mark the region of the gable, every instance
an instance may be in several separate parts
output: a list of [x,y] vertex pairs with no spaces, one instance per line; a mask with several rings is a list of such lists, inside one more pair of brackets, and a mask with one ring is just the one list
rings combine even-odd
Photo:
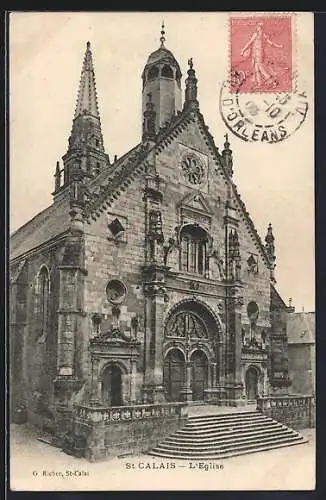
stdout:
[[[161,139],[156,148],[158,174],[168,182],[173,182],[183,197],[190,190],[200,191],[206,197],[215,199],[213,205],[214,217],[217,209],[221,211],[227,199],[231,195],[236,214],[247,235],[247,245],[252,247],[251,253],[259,254],[265,266],[269,269],[270,265],[269,259],[262,241],[249,214],[236,186],[225,170],[223,157],[219,152],[200,112],[192,110],[191,113],[185,114],[183,119],[172,126]],[[190,154],[195,153],[205,166],[207,174],[200,185],[195,185],[185,179],[182,173],[181,159],[187,150]]]
[[188,208],[192,210],[202,212],[208,215],[212,215],[212,211],[207,200],[200,191],[197,190],[197,191],[187,194],[181,201],[179,205],[181,207]]

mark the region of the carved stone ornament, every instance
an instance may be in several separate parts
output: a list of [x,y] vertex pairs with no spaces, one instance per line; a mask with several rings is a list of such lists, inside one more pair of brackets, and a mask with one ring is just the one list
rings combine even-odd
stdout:
[[205,171],[204,167],[201,161],[197,156],[192,153],[186,153],[183,157],[181,161],[181,166],[184,176],[189,183],[197,185],[203,182]]
[[198,339],[208,339],[208,334],[206,326],[202,319],[194,313],[186,311],[182,311],[173,316],[168,320],[165,331],[165,335],[168,337],[174,337]]
[[98,335],[91,339],[91,344],[102,343],[118,342],[127,343],[132,343],[139,342],[133,337],[129,337],[124,334],[118,327],[111,327],[110,329],[104,332],[102,332]]

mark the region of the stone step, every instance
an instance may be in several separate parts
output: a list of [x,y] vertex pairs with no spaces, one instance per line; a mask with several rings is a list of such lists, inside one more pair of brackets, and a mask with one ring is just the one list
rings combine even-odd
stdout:
[[279,442],[281,443],[274,442],[274,444],[266,445],[267,444],[258,445],[254,448],[248,449],[237,449],[232,451],[228,451],[223,453],[218,453],[207,455],[203,455],[199,457],[190,456],[182,454],[182,453],[177,456],[175,454],[162,451],[155,451],[156,449],[149,452],[150,455],[162,458],[182,460],[198,459],[199,460],[217,460],[231,458],[237,456],[260,452],[269,451],[275,449],[297,445],[302,444],[308,441],[302,438],[301,440],[294,440],[290,442]]
[[229,433],[217,434],[206,438],[194,439],[189,436],[185,436],[179,437],[177,434],[167,437],[164,442],[185,443],[190,443],[194,446],[201,446],[202,444],[214,442],[218,443],[222,440],[226,441],[230,439],[234,439],[234,435],[241,437],[250,436],[254,435],[258,437],[268,435],[277,432],[295,432],[290,429],[281,427],[277,427],[273,428],[261,429],[259,431],[255,430],[244,432],[239,432],[235,433],[234,431]]
[[221,433],[226,431],[243,430],[254,428],[259,428],[269,426],[274,427],[272,426],[277,426],[282,425],[274,421],[268,421],[266,422],[262,421],[254,424],[249,423],[234,425],[229,424],[229,425],[220,426],[216,425],[208,428],[199,428],[201,429],[194,428],[190,428],[186,426],[176,432],[181,435],[198,436],[198,437],[202,436],[204,437],[218,432]]
[[213,448],[220,450],[227,448],[230,444],[235,445],[245,443],[258,442],[262,442],[268,440],[272,438],[286,437],[294,437],[298,436],[294,431],[288,430],[284,430],[280,431],[276,431],[262,435],[257,436],[254,432],[250,435],[238,437],[234,435],[226,439],[222,438],[218,440],[213,440],[209,442],[201,443],[184,443],[176,442],[172,440],[170,441],[166,440],[157,446],[159,447],[173,449],[192,449],[198,451],[207,450]]
[[200,423],[200,421],[207,420],[218,420],[223,421],[221,420],[227,419],[227,420],[240,418],[244,419],[253,416],[265,416],[260,413],[261,412],[255,411],[245,411],[247,412],[243,412],[221,413],[223,414],[215,413],[210,414],[195,416],[189,416],[188,418],[188,422],[196,422]]
[[249,412],[245,415],[224,414],[221,419],[214,415],[204,415],[191,420],[183,427],[169,436],[150,452],[151,455],[172,458],[190,458],[194,459],[211,458],[221,458],[237,454],[250,453],[255,451],[271,449],[278,447],[302,443],[306,441],[295,431],[265,415],[254,412]]
[[241,424],[253,424],[257,422],[265,422],[274,420],[268,417],[267,418],[267,419],[261,416],[256,416],[258,417],[254,417],[245,419],[232,420],[234,419],[220,421],[216,420],[205,421],[197,423],[188,423],[187,422],[186,427],[190,429],[195,428],[195,429],[210,428],[217,426],[221,427],[225,426]]
[[181,455],[191,458],[197,458],[199,459],[203,456],[210,457],[218,455],[222,458],[224,454],[230,453],[238,451],[253,450],[261,447],[262,446],[273,446],[276,444],[286,444],[294,442],[302,442],[304,438],[297,436],[291,436],[287,437],[280,437],[272,438],[264,440],[254,440],[251,442],[240,443],[232,445],[225,446],[224,448],[220,447],[218,449],[188,450],[177,448],[171,449],[166,447],[162,445],[157,446],[153,451],[157,453],[163,452],[172,454],[176,458]]

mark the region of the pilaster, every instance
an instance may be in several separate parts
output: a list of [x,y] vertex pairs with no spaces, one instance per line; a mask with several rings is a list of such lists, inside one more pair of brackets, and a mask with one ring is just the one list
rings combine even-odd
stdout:
[[60,288],[58,318],[58,345],[57,368],[57,376],[55,382],[55,392],[57,397],[62,401],[68,401],[74,391],[78,390],[81,386],[83,382],[79,379],[80,371],[79,367],[78,344],[77,334],[82,330],[81,324],[85,315],[83,308],[83,299],[84,277],[87,272],[83,267],[83,234],[71,232],[66,241],[64,254],[61,265],[58,266],[60,283]]

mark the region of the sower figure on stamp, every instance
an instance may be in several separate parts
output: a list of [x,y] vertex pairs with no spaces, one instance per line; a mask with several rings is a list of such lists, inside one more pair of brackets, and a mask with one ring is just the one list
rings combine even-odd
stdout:
[[249,41],[245,45],[240,52],[242,57],[249,57],[251,48],[252,66],[253,76],[252,81],[255,87],[262,87],[262,80],[265,80],[267,85],[277,86],[277,82],[275,80],[276,73],[264,63],[264,49],[266,44],[279,49],[283,48],[283,44],[278,44],[270,40],[267,34],[263,30],[263,23],[259,22],[256,27],[256,30]]

